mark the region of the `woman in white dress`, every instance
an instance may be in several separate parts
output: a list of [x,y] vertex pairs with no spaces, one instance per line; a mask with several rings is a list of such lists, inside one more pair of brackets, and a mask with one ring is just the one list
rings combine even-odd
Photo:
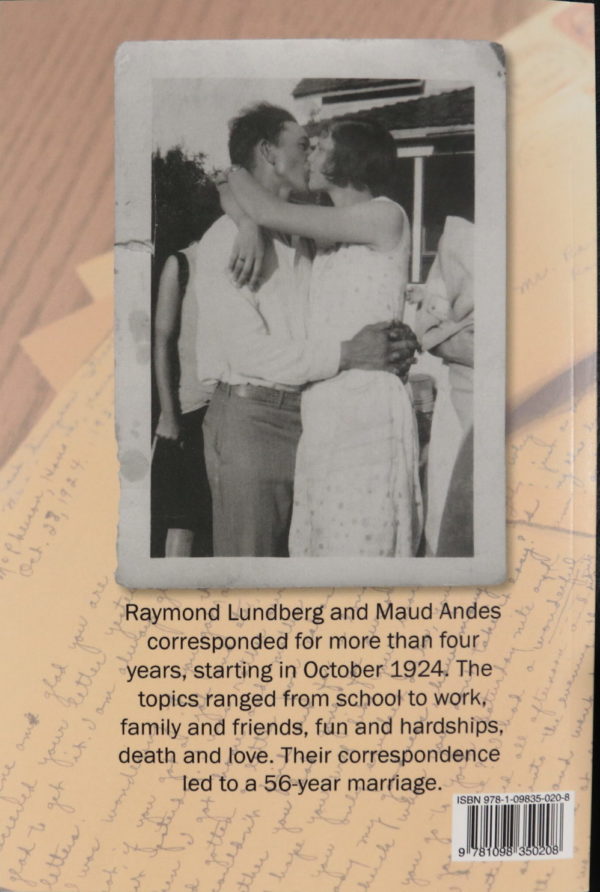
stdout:
[[[351,370],[307,387],[302,396],[302,434],[297,454],[290,545],[291,556],[414,556],[421,536],[422,512],[418,473],[418,447],[413,410],[404,384],[398,377],[386,372]],[[309,189],[328,192],[334,207],[318,207],[289,203],[268,193],[243,169],[231,170],[228,183],[241,208],[261,226],[289,234],[314,238],[318,245],[312,276],[308,333],[349,339],[365,325],[401,318],[408,273],[410,234],[406,214],[398,204],[382,195],[390,176],[395,157],[393,137],[375,121],[345,119],[334,123],[328,132],[320,138],[309,159]]]

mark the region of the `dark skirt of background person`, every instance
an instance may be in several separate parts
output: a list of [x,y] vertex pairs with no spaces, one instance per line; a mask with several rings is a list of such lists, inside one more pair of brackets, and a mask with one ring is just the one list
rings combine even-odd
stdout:
[[165,557],[165,535],[169,529],[190,529],[194,534],[192,557],[208,557],[213,555],[212,536],[212,503],[205,465],[202,426],[207,406],[185,414],[181,418],[182,435],[179,441],[158,437],[154,449],[151,474],[151,557]]

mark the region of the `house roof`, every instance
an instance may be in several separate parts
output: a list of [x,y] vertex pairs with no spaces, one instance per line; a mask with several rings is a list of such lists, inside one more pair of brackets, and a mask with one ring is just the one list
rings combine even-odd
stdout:
[[391,79],[385,80],[369,79],[309,78],[305,78],[300,81],[291,94],[296,98],[317,94],[321,94],[365,87],[378,87],[400,85],[412,82],[405,79]]
[[[421,97],[414,99],[337,116],[334,120],[342,120],[346,118],[374,118],[389,130],[409,130],[427,127],[438,127],[474,124],[474,87]],[[317,132],[333,118],[329,118],[313,122],[308,122],[306,128],[310,135]]]

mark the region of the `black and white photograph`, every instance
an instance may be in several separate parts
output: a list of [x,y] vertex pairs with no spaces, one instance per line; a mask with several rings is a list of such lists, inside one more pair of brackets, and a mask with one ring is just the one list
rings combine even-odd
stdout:
[[121,472],[118,580],[129,586],[153,588],[483,585],[502,582],[505,574],[505,66],[501,47],[478,41],[315,41],[125,43],[117,53],[116,262],[117,426]]

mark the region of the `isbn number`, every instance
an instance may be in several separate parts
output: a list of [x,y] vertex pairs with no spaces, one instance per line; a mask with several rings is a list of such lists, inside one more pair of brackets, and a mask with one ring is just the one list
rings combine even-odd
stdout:
[[453,803],[452,858],[457,861],[478,860],[486,861],[567,858],[573,857],[574,794],[570,792],[516,793],[455,795]]

